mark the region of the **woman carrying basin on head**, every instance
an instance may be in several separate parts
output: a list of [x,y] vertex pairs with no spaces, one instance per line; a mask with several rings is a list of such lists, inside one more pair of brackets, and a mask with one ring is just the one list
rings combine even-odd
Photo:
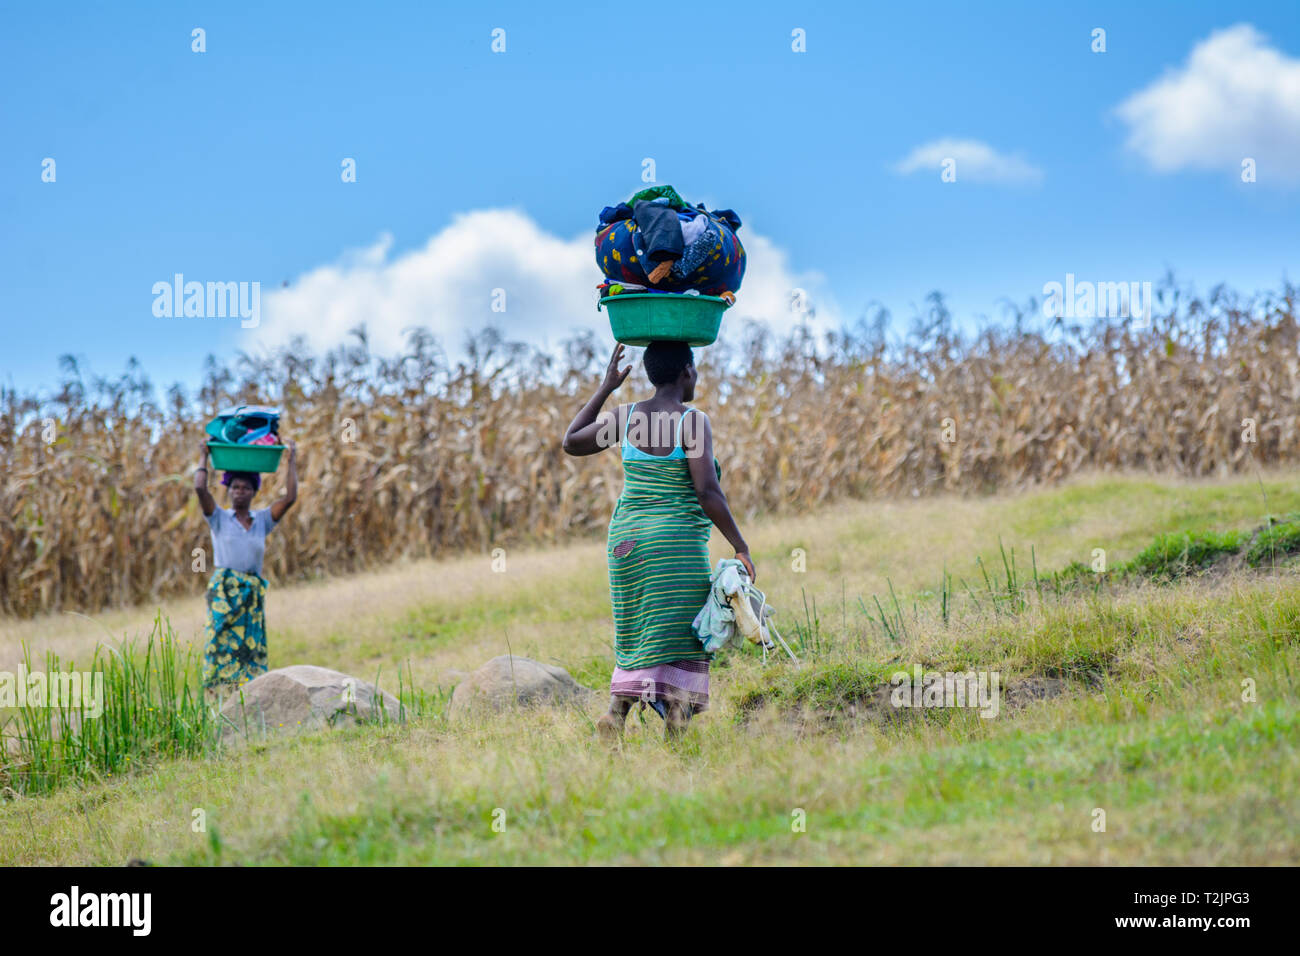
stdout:
[[691,716],[708,706],[709,657],[691,626],[710,593],[708,544],[711,527],[716,525],[754,578],[753,564],[720,485],[721,472],[713,453],[713,438],[708,417],[691,406],[698,377],[690,347],[682,342],[652,342],[646,349],[643,364],[656,393],[650,399],[602,412],[605,401],[626,379],[632,367],[618,369],[625,346],[616,346],[599,389],[569,425],[562,444],[566,454],[587,456],[617,445],[623,459],[624,487],[610,522],[607,551],[615,629],[615,668],[611,682],[611,708],[596,724],[602,735],[616,739],[634,702],[648,701],[665,719],[668,734],[674,738],[685,729]]
[[230,693],[244,683],[267,671],[267,652],[264,612],[267,581],[261,576],[267,536],[294,503],[297,495],[296,443],[288,440],[288,468],[285,494],[267,508],[252,510],[251,505],[261,483],[258,472],[223,472],[222,482],[227,488],[231,509],[219,508],[207,486],[208,444],[201,444],[201,464],[194,472],[194,488],[211,531],[214,571],[207,592],[208,617],[205,627],[206,643],[203,680],[205,687],[218,694]]

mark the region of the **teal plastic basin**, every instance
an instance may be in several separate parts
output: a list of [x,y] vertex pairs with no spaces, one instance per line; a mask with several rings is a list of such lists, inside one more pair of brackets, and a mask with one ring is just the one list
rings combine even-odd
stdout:
[[726,300],[715,296],[638,293],[606,296],[599,303],[607,312],[614,337],[620,343],[632,346],[644,346],[654,341],[683,341],[692,346],[706,346],[714,343],[718,336],[723,313],[728,306]]
[[206,443],[210,453],[213,467],[223,471],[237,471],[267,473],[273,473],[277,470],[285,445],[247,445],[210,441]]

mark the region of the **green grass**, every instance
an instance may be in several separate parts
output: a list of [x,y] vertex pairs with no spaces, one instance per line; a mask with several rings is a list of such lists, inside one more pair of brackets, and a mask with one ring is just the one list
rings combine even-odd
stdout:
[[1207,568],[1222,557],[1239,553],[1243,543],[1243,533],[1232,530],[1222,532],[1199,530],[1175,532],[1161,535],[1149,546],[1128,562],[1124,563],[1116,570],[1120,573],[1153,577],[1174,578]]
[[[18,706],[0,710],[0,753],[8,755],[1,769],[5,786],[16,795],[34,796],[150,770],[161,761],[189,756],[217,759],[221,754],[223,722],[216,699],[206,699],[202,685],[202,659],[193,647],[181,644],[170,622],[159,611],[149,635],[140,643],[128,639],[114,645],[100,645],[84,672],[51,651],[36,666],[25,647],[23,672],[45,676],[76,672],[85,691],[72,700],[47,692],[44,701],[24,701]],[[415,686],[410,675],[399,670],[396,677],[400,714],[379,712],[379,720],[442,716],[446,711],[449,694]],[[255,738],[251,730],[243,734],[244,743]],[[378,673],[373,682],[381,687]]]
[[1282,561],[1300,552],[1300,520],[1290,520],[1276,524],[1272,524],[1261,531],[1247,553],[1247,563],[1253,567],[1266,567]]
[[837,710],[870,697],[887,682],[889,674],[898,669],[855,657],[827,662],[816,658],[812,666],[798,669],[773,667],[750,673],[748,686],[739,683],[733,694],[738,718],[747,718],[758,707],[768,705],[779,707],[808,707]]
[[73,700],[50,693],[45,702],[25,701],[6,718],[0,710],[0,740],[11,755],[5,770],[9,786],[20,794],[44,794],[77,782],[105,780],[138,770],[160,760],[209,752],[217,742],[217,715],[204,703],[200,679],[201,661],[192,649],[182,647],[173,629],[160,613],[142,646],[130,640],[97,651],[85,671],[79,671],[74,661],[63,662],[51,651],[34,667],[30,653],[24,648],[24,672],[50,679],[52,674],[81,673],[83,691]]
[[[500,580],[444,568],[419,599],[358,624],[332,619],[272,631],[273,666],[310,660],[368,677],[412,659],[403,676],[428,698],[407,723],[269,740],[218,753],[161,755],[130,771],[70,778],[53,792],[0,799],[0,863],[121,863],[132,857],[173,864],[651,863],[1298,864],[1300,856],[1300,596],[1295,569],[1281,561],[1249,562],[1267,514],[1300,510],[1300,497],[1284,482],[1253,483],[1166,486],[1127,478],[1014,498],[880,506],[746,527],[785,635],[798,645],[802,665],[767,664],[750,651],[721,658],[713,670],[713,705],[678,747],[663,742],[658,717],[633,715],[622,748],[611,754],[591,738],[592,710],[511,711],[454,721],[445,716],[447,673],[479,664],[505,649],[562,664],[591,687],[609,679],[608,601],[601,550],[557,552]],[[997,718],[954,709],[889,713],[877,704],[891,676],[918,664],[929,670],[996,670],[1007,693]],[[1150,574],[1095,576],[1088,563],[1094,546]],[[292,594],[272,592],[271,621],[292,617]],[[788,570],[797,541],[807,550],[807,573]],[[1015,692],[1046,683],[1060,692],[1041,700]],[[1290,548],[1284,522],[1268,547]],[[1096,810],[1105,810],[1106,831],[1093,830]],[[1066,577],[1090,586],[1056,587]]]
[[[1079,730],[1023,734],[847,764],[839,775],[802,774],[783,786],[769,771],[747,765],[753,788],[727,787],[726,801],[710,793],[687,791],[667,799],[656,789],[628,795],[616,809],[603,807],[588,794],[606,782],[598,771],[563,790],[506,802],[505,832],[493,832],[487,805],[463,794],[420,800],[395,778],[347,812],[331,812],[303,793],[287,837],[260,861],[279,864],[578,863],[760,861],[996,862],[1017,857],[1015,841],[1030,835],[1047,861],[1060,862],[1137,851],[1146,858],[1177,859],[1189,847],[1211,859],[1220,840],[1276,841],[1259,820],[1210,820],[1175,846],[1157,822],[1165,813],[1186,814],[1192,807],[1169,801],[1161,783],[1174,767],[1185,793],[1226,792],[1262,807],[1242,780],[1254,774],[1283,772],[1278,744],[1293,756],[1298,732],[1295,713],[1276,706],[1210,721],[1164,718],[1140,726],[1110,726],[1095,734]],[[183,862],[200,864],[242,859],[198,843]],[[819,800],[810,788],[820,784],[860,798]],[[1091,831],[1095,808],[1107,809],[1106,833]],[[806,812],[806,832],[791,827],[798,809]],[[839,754],[836,748],[816,747],[818,754]]]

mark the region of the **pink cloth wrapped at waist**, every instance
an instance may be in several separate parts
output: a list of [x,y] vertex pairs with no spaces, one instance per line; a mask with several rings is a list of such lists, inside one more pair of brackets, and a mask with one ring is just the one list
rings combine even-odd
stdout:
[[611,679],[611,692],[612,696],[631,697],[650,703],[661,701],[680,701],[689,705],[695,713],[707,709],[709,700],[709,662],[701,660],[683,660],[644,668],[627,670],[616,666]]

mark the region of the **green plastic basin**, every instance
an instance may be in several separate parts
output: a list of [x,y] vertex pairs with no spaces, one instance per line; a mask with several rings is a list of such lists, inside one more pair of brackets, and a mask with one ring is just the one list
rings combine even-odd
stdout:
[[683,341],[692,346],[705,346],[714,343],[718,336],[723,313],[728,306],[726,300],[711,295],[646,294],[619,294],[602,298],[599,304],[607,310],[614,339],[625,345],[644,346],[654,341]]
[[276,471],[285,446],[281,445],[247,445],[208,441],[207,446],[210,452],[213,468],[224,471],[237,471],[271,473]]

